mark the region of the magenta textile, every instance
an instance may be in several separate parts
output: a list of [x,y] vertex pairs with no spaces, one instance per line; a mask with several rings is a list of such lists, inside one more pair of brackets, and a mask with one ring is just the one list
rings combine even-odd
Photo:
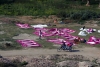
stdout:
[[31,27],[27,24],[23,24],[17,23],[16,25],[21,28],[26,28],[26,29]]
[[[42,34],[44,36],[52,36],[59,35],[60,36],[64,35],[65,36],[69,34],[67,33],[76,32],[74,31],[66,28],[65,27],[63,31],[63,29],[53,28],[49,29],[43,28],[41,28]],[[37,28],[36,27],[34,34],[39,35],[39,32],[37,32],[41,29]]]
[[66,28],[61,28],[63,29],[59,29],[64,33],[69,33],[70,34],[75,32],[76,31]]
[[17,40],[17,42],[21,44],[23,47],[39,47],[41,45],[39,44],[33,40],[26,39],[24,40]]
[[61,46],[62,42],[63,41],[64,41],[66,45],[70,43],[70,41],[67,41],[63,39],[58,38],[60,39],[50,39],[46,41],[52,42],[56,44],[60,44]]
[[95,36],[90,36],[90,37],[87,42],[87,44],[96,45],[96,44],[100,44],[100,38],[96,38]]

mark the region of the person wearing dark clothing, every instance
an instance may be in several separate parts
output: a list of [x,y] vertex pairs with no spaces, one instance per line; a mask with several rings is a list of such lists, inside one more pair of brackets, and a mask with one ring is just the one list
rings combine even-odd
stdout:
[[41,39],[42,35],[42,31],[40,29],[39,34],[39,39]]
[[62,41],[62,43],[61,48],[66,49],[67,46],[66,45],[64,41]]
[[86,43],[86,39],[82,39],[81,42],[82,43]]
[[85,28],[85,26],[83,26],[83,31]]

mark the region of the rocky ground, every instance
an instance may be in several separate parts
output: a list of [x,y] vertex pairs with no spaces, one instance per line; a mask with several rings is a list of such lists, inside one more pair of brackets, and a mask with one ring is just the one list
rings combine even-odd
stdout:
[[9,67],[100,67],[100,59],[95,59],[91,61],[87,58],[81,55],[70,55],[64,54],[60,55],[58,54],[54,54],[52,55],[41,55],[37,57],[27,56],[12,56],[4,57],[0,56],[0,67],[6,67],[4,66]]

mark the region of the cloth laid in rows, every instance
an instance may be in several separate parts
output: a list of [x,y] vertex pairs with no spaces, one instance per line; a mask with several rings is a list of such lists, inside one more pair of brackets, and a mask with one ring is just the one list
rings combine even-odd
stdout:
[[48,36],[61,35],[59,36],[64,35],[66,35],[66,33],[70,33],[69,34],[76,31],[65,28],[59,29],[57,28],[45,29],[44,28],[40,29],[38,28],[37,30],[35,27],[35,31],[34,34],[39,35],[39,30],[41,30],[42,34],[42,36]]
[[20,46],[27,47],[38,47],[42,46],[33,40],[27,39],[23,39],[25,40],[18,40],[16,41],[22,45]]

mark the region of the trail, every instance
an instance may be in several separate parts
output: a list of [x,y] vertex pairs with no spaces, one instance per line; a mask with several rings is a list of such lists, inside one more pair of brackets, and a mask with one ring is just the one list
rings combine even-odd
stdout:
[[92,47],[86,47],[84,48],[78,48],[76,49],[72,52],[64,52],[66,51],[57,52],[57,50],[55,49],[46,49],[40,48],[42,49],[35,49],[37,48],[33,49],[35,48],[31,48],[20,50],[14,50],[4,51],[0,51],[0,55],[3,56],[12,56],[18,55],[22,55],[26,56],[24,55],[29,56],[35,56],[42,55],[46,55],[50,54],[48,55],[53,54],[61,54],[74,55],[82,55],[86,57],[91,59],[96,58],[100,58],[100,51],[99,53],[100,50],[98,48]]

